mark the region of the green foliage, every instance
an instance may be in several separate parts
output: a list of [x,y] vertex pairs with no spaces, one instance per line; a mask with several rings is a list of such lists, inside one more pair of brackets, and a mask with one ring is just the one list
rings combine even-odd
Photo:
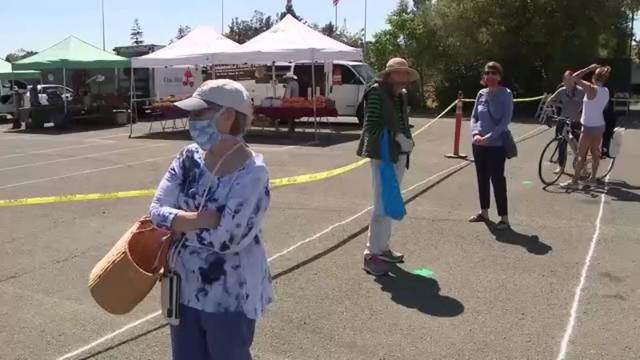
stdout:
[[229,30],[225,36],[234,41],[240,44],[242,44],[248,41],[254,37],[270,29],[275,23],[271,16],[265,16],[265,14],[259,11],[255,11],[253,17],[249,20],[241,20],[237,17],[232,20],[230,25]]
[[37,54],[37,52],[21,48],[19,49],[18,49],[12,53],[6,55],[5,60],[6,61],[12,63],[16,62],[20,60],[24,59]]
[[180,25],[177,31],[177,32],[176,36],[172,39],[170,40],[170,44],[175,42],[183,38],[188,35],[191,31],[192,30],[190,26],[188,25],[185,26],[181,25]]
[[472,97],[480,87],[480,71],[484,63],[491,60],[499,61],[505,69],[505,82],[518,96],[535,95],[554,88],[559,82],[563,71],[594,62],[601,58],[629,57],[631,26],[630,12],[639,8],[640,0],[439,0],[435,1],[425,0],[414,1],[413,7],[405,0],[401,0],[395,11],[390,14],[387,20],[389,28],[374,35],[374,41],[370,47],[370,63],[377,69],[381,69],[391,56],[404,56],[421,73],[424,82],[435,85],[437,98],[443,103],[448,103],[454,99],[458,90],[463,90],[466,97]]
[[287,0],[287,1],[284,12],[279,14],[279,18],[280,20],[284,19],[287,15],[291,15],[292,16],[299,21],[303,21],[304,22],[303,18],[298,16],[293,7],[292,0]]
[[132,45],[140,45],[144,44],[144,40],[143,39],[144,35],[138,18],[135,18],[131,29],[130,36],[131,41]]

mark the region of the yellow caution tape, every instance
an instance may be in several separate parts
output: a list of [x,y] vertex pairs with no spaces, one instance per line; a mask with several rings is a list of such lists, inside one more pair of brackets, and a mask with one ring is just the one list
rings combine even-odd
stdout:
[[[143,197],[150,197],[155,195],[156,189],[147,189],[145,190],[140,190],[120,192],[88,194],[75,194],[59,196],[39,197],[9,200],[0,200],[0,208],[33,205],[39,205],[90,201],[101,200],[108,200]],[[324,180],[344,174],[354,170],[368,163],[370,159],[363,159],[347,165],[323,172],[302,175],[271,180],[270,184],[272,188],[276,188],[313,182]],[[442,117],[456,105],[455,101],[431,122],[436,121]],[[516,102],[540,100],[543,96],[525,99],[515,99]],[[415,132],[415,136],[425,130],[430,124]],[[463,99],[464,102],[475,101],[474,99]]]
[[[57,203],[62,203],[79,202],[101,200],[108,200],[143,197],[150,197],[155,195],[156,189],[141,190],[120,192],[70,195],[17,199],[11,200],[0,200],[0,208],[5,207],[11,207],[31,205],[41,205]],[[345,166],[327,171],[271,180],[270,184],[272,188],[276,188],[319,181],[338,176],[351,171],[369,162],[369,159],[364,159]]]
[[56,203],[61,203],[78,202],[98,200],[107,200],[118,199],[153,196],[155,193],[155,189],[150,189],[146,190],[141,190],[121,192],[106,193],[84,194],[66,195],[60,196],[40,197],[20,199],[10,200],[0,200],[0,207],[10,207],[30,205],[42,205]]
[[303,175],[284,178],[276,179],[272,180],[270,184],[272,188],[276,188],[280,187],[313,182],[324,180],[329,178],[338,176],[351,171],[366,164],[371,160],[368,159],[363,159],[348,165],[338,168],[327,171],[316,173]]

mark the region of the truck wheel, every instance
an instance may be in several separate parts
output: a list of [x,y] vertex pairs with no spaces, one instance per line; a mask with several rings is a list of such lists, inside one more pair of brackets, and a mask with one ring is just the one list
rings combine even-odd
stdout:
[[51,121],[54,125],[55,128],[59,130],[63,130],[69,128],[71,122],[71,118],[70,114],[60,113],[55,112],[51,114]]
[[360,103],[360,104],[357,109],[356,116],[358,120],[359,125],[362,127],[364,124],[364,108],[363,103]]
[[35,121],[34,122],[33,117],[29,117],[25,122],[25,128],[28,129],[40,129],[44,128],[44,123],[39,121]]

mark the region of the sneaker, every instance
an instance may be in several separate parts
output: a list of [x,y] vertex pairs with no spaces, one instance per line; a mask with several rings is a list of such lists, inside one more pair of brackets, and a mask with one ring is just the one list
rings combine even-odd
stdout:
[[552,173],[556,175],[559,174],[560,174],[564,172],[563,168],[558,168]]
[[475,215],[467,220],[471,223],[475,223],[488,222],[489,220],[489,218],[484,215],[485,214],[480,213],[476,215]]
[[379,259],[385,262],[392,263],[402,263],[404,260],[404,255],[400,253],[395,252],[391,250],[388,250],[377,256]]
[[580,186],[578,182],[573,181],[570,181],[560,184],[560,187],[564,189],[576,189]]
[[377,256],[373,255],[365,255],[364,262],[364,268],[363,266],[364,271],[371,275],[376,276],[383,276],[388,274],[389,270],[388,265]]

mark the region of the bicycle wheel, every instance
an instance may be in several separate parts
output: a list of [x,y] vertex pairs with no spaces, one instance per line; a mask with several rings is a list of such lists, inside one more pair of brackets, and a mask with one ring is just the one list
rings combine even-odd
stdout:
[[615,165],[616,159],[616,158],[605,157],[604,159],[601,159],[598,170],[598,174],[597,175],[598,179],[604,180],[612,171]]
[[561,146],[566,146],[564,139],[558,138],[554,138],[547,144],[542,152],[539,162],[539,177],[543,184],[549,186],[556,183],[564,173],[564,168],[566,164],[560,164],[560,150]]
[[[597,178],[602,180],[608,176],[611,172],[615,164],[615,158],[606,157],[600,160],[598,168]],[[586,158],[585,164],[582,173],[580,177],[581,180],[588,180],[591,176],[592,172],[592,167],[593,163],[591,154],[588,154]],[[575,172],[575,167],[578,159],[574,159],[573,164],[574,174]]]

